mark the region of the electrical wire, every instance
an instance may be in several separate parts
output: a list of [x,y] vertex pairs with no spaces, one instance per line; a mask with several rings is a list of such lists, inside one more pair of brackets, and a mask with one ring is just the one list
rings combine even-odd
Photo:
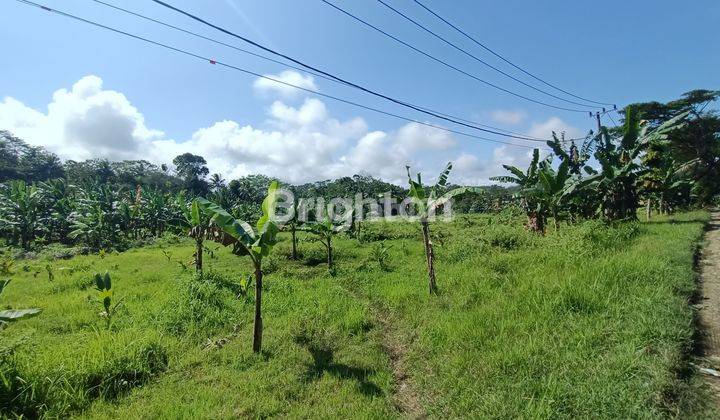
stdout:
[[226,63],[166,44],[156,41],[115,28],[59,10],[50,8],[44,5],[27,0],[15,0],[16,2],[39,8],[48,12],[56,14],[138,40],[172,51],[217,65],[280,84],[300,90],[329,99],[395,118],[459,135],[484,141],[518,147],[533,149],[536,147],[487,138],[410,118],[341,98],[296,85],[236,66]]
[[[101,0],[89,0],[113,9],[172,29],[198,38],[212,42],[218,45],[224,46],[243,53],[296,70],[310,74],[331,82],[346,86],[348,85],[337,80],[319,73],[296,66],[259,54],[238,47],[234,45],[187,30],[130,10],[121,7]],[[427,111],[460,121],[486,128],[517,136],[527,140],[531,139],[539,141],[547,141],[550,139],[542,139],[485,124],[448,114],[419,105],[414,105]],[[411,103],[406,101],[402,102]]]
[[[423,109],[401,101],[344,79],[327,72],[265,46],[212,23],[191,13],[160,0],[150,0],[169,9],[177,12],[206,25],[226,34],[237,38],[243,41],[272,54],[279,56],[311,70],[315,71],[336,79],[353,87],[395,103],[435,117],[462,125],[467,126],[469,125],[439,115],[435,113],[430,113]],[[579,110],[560,107],[548,104],[516,94],[514,95],[533,102],[552,107],[558,109],[576,112],[588,112]],[[485,83],[489,83],[482,80],[465,72],[467,75]],[[461,69],[456,70],[463,72]],[[470,126],[470,128],[478,128]]]
[[513,67],[536,80],[546,85],[577,99],[601,105],[607,105],[611,106],[615,104],[596,101],[581,97],[565,90],[533,74],[512,62],[508,59],[491,49],[445,18],[440,15],[418,0],[412,0],[417,4],[434,16],[479,46]]
[[599,106],[585,103],[582,103],[567,99],[541,89],[527,83],[500,69],[485,61],[433,31],[411,17],[382,0],[376,0],[381,4],[392,11],[426,32],[458,51],[478,62],[503,75],[523,85],[536,91],[554,98],[568,103],[585,107],[596,108]]
[[476,125],[465,123],[461,121],[446,117],[440,114],[428,111],[428,110],[386,95],[354,83],[346,80],[315,67],[311,66],[289,56],[262,45],[256,42],[207,21],[199,17],[160,0],[150,0],[156,3],[193,19],[217,30],[241,40],[272,54],[279,56],[311,70],[315,71],[338,80],[338,81],[370,94],[436,118],[480,131],[523,140],[537,141],[523,136],[509,135],[495,131],[482,128]]
[[[430,54],[408,43],[378,27],[338,6],[328,0],[320,0],[320,1],[362,24],[376,31],[408,48],[446,67],[486,85],[516,97],[541,105],[552,108],[571,112],[586,113],[587,109],[584,110],[572,108],[568,108],[551,104],[522,95],[480,78],[464,70]],[[161,0],[152,0],[158,2]]]

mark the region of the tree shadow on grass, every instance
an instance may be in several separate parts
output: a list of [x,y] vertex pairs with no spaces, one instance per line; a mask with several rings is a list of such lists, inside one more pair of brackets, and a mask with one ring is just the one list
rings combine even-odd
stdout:
[[648,221],[646,220],[642,220],[642,223],[650,225],[657,224],[677,225],[690,224],[703,224],[707,223],[707,220],[699,218],[693,218],[695,219],[681,220],[654,220],[652,219]]
[[353,380],[357,381],[359,389],[364,395],[371,396],[379,396],[383,394],[383,390],[367,378],[376,371],[371,369],[356,367],[334,361],[334,350],[327,346],[317,345],[314,343],[303,342],[302,340],[297,340],[299,344],[303,345],[308,349],[314,361],[309,366],[303,377],[303,381],[307,383],[317,379],[326,373],[344,380]]

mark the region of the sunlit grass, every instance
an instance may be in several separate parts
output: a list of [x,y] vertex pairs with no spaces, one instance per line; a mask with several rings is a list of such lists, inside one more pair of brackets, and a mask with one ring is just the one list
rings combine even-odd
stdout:
[[[264,303],[264,353],[252,354],[252,298],[216,281],[198,286],[177,261],[187,263],[194,249],[190,242],[161,241],[155,245],[122,253],[51,261],[56,278],[49,282],[44,261],[17,261],[13,282],[3,297],[2,306],[44,308],[40,316],[15,324],[0,334],[3,348],[15,347],[14,354],[3,353],[5,373],[23,378],[10,395],[0,396],[2,406],[27,415],[149,418],[263,416],[322,417],[400,417],[392,402],[395,383],[378,316],[392,323],[404,347],[408,375],[425,411],[435,417],[648,417],[697,414],[706,408],[692,376],[684,377],[685,359],[693,335],[693,314],[687,302],[694,289],[693,256],[707,213],[695,212],[646,223],[607,227],[592,221],[538,237],[524,231],[519,222],[487,216],[461,217],[451,224],[434,223],[439,297],[429,297],[419,226],[397,223],[365,224],[366,242],[341,236],[334,241],[337,268],[334,277],[327,270],[321,245],[302,235],[300,262],[288,261],[290,242],[285,238],[268,262]],[[91,280],[93,272],[111,272],[116,298],[125,298],[110,331],[106,331]],[[213,257],[205,256],[205,266],[231,284],[252,271],[248,262],[220,248]],[[373,259],[373,245],[381,239],[388,248],[387,268]]]

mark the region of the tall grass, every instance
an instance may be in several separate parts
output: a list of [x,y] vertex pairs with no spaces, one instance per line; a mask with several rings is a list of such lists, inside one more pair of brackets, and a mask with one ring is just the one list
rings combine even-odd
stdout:
[[[388,331],[381,325],[391,322],[415,395],[429,415],[436,417],[625,417],[690,416],[705,413],[704,395],[687,372],[686,355],[692,343],[693,314],[687,302],[695,287],[693,257],[707,214],[698,211],[644,223],[628,223],[608,226],[592,221],[540,237],[524,231],[516,221],[487,216],[460,217],[452,223],[434,225],[439,295],[431,298],[426,291],[423,246],[418,225],[396,223],[365,223],[362,243],[348,237],[337,237],[334,276],[315,257],[318,244],[300,234],[303,261],[288,261],[289,238],[283,237],[265,284],[265,352],[253,356],[248,344],[252,338],[252,296],[239,294],[239,285],[252,268],[221,249],[205,261],[207,274],[198,277],[180,267],[173,259],[190,260],[194,244],[161,242],[153,246],[105,256],[80,256],[54,263],[57,273],[53,282],[33,274],[45,261],[28,261],[28,271],[18,269],[3,301],[15,307],[42,307],[43,314],[2,331],[0,406],[4,415],[114,417],[347,417],[380,418],[401,416],[391,401],[398,385],[385,347]],[[109,269],[116,295],[126,299],[109,332],[104,330],[88,278]],[[379,240],[385,249],[382,267],[376,260]]]

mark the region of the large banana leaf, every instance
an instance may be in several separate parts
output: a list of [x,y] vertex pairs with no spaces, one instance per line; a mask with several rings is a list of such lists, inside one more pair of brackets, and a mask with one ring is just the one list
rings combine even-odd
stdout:
[[[517,183],[519,183],[524,181],[528,178],[528,174],[524,172],[518,168],[513,166],[507,165],[502,165],[503,167],[517,177],[520,182]],[[528,169],[528,173],[530,172],[530,169]]]
[[429,204],[429,207],[436,208],[447,203],[450,200],[456,196],[467,193],[471,193],[484,194],[485,190],[479,187],[461,187],[452,190],[446,193],[435,200]]
[[6,310],[0,311],[0,322],[13,322],[24,318],[28,318],[36,315],[40,313],[42,309],[35,308],[30,309],[26,309]]
[[512,183],[519,184],[523,181],[522,180],[518,178],[509,176],[496,176],[488,178],[492,181],[494,181],[506,183]]
[[446,166],[439,176],[436,184],[436,188],[439,187],[444,187],[447,183],[448,178],[450,173],[452,169],[452,162],[448,162]]
[[539,157],[539,149],[534,149],[533,152],[533,156],[532,160],[528,169],[527,177],[531,180],[535,178],[538,169]]
[[417,200],[422,201],[426,198],[424,189],[422,184],[421,177],[420,173],[417,174],[417,181],[414,181],[410,173],[410,166],[406,166],[407,173],[409,185],[409,195]]
[[[255,233],[250,225],[246,222],[237,220],[225,210],[221,207],[203,198],[198,198],[197,201],[202,209],[211,215],[213,224],[232,238],[240,242],[248,248],[255,242]],[[215,232],[215,236],[219,235],[219,232]],[[216,240],[217,238],[211,238],[208,239]]]
[[276,237],[279,229],[273,220],[278,184],[275,180],[270,186],[262,206],[263,214],[257,224],[257,234],[247,222],[236,219],[220,206],[205,199],[199,198],[197,200],[201,209],[211,216],[211,221],[214,226],[207,231],[208,238],[224,245],[234,245],[234,252],[239,255],[250,255],[258,261],[268,254],[276,242]]

